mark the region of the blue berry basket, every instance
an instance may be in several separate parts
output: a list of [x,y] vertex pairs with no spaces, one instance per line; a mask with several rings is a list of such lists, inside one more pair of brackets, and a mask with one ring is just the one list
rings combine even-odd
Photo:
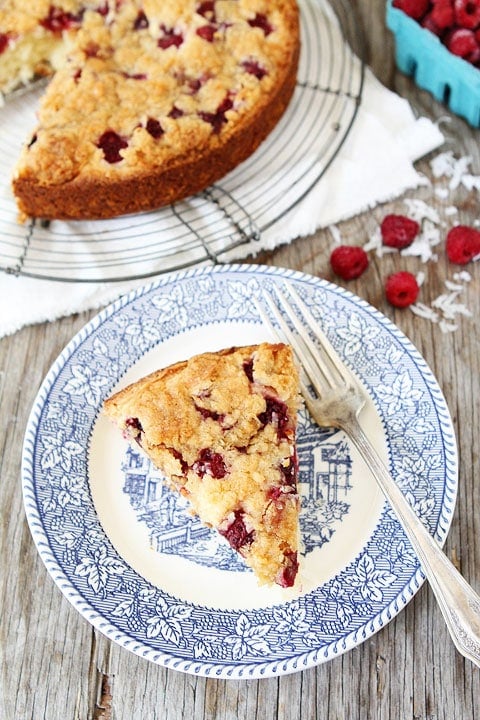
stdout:
[[428,91],[439,101],[447,105],[452,112],[464,118],[474,127],[480,127],[480,70],[463,59],[452,54],[433,33],[425,29],[416,21],[399,9],[392,7],[392,0],[387,0],[386,23],[395,36],[396,64],[400,71],[407,75],[412,76],[418,86]]

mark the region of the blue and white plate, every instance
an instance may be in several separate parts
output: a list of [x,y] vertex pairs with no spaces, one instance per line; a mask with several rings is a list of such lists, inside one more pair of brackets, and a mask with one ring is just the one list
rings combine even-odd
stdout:
[[370,395],[362,424],[423,522],[441,543],[445,540],[454,510],[457,485],[457,450],[451,420],[441,391],[426,364],[405,336],[385,317],[357,297],[321,279],[286,270],[252,265],[197,269],[168,276],[125,297],[99,314],[70,342],[49,371],[35,401],[26,432],[23,457],[23,486],[26,511],[33,537],[47,569],[68,600],[92,624],[116,643],[155,663],[189,673],[222,678],[258,678],[285,674],[320,664],[360,644],[397,615],[418,589],[424,579],[411,546],[357,453],[343,433],[321,430],[301,411],[298,438],[302,502],[301,523],[303,543],[300,580],[296,589],[261,588],[222,538],[203,527],[177,498],[165,489],[158,473],[101,414],[102,401],[115,390],[155,369],[200,352],[270,340],[251,299],[262,289],[290,280],[318,318],[339,353],[362,380]]

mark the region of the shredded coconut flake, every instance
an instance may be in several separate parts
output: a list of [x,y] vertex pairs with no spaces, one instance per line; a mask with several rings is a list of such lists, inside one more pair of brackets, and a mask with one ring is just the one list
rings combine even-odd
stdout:
[[453,153],[452,151],[445,151],[447,152],[440,153],[433,158],[430,164],[432,172],[435,178],[446,177],[453,175],[453,168],[455,163]]
[[458,298],[465,288],[464,282],[467,282],[472,278],[467,271],[461,271],[454,274],[454,278],[457,282],[447,279],[445,282],[445,287],[449,292],[440,294],[436,299],[432,301],[431,307],[419,302],[409,307],[413,313],[434,323],[438,323],[442,333],[455,331],[459,326],[453,321],[459,316],[471,317],[472,313],[463,302],[458,302]]
[[439,321],[439,315],[429,307],[423,303],[419,302],[410,306],[411,311],[418,316],[436,323]]
[[450,206],[445,208],[444,212],[446,216],[452,216],[458,214],[458,208],[454,206]]
[[331,234],[335,244],[340,245],[342,244],[342,237],[339,228],[335,225],[330,225],[329,228]]
[[469,272],[465,270],[463,270],[453,274],[453,279],[458,282],[470,282],[472,278]]
[[453,323],[449,323],[443,320],[439,321],[439,326],[442,332],[442,333],[453,332],[457,330],[458,329],[458,325]]
[[439,228],[429,219],[425,219],[422,225],[421,233],[417,236],[412,244],[401,251],[401,256],[415,256],[420,258],[424,264],[430,260],[436,261],[439,257],[431,250],[441,242],[441,234]]
[[461,181],[463,185],[466,189],[470,191],[474,189],[480,190],[480,176],[474,176],[469,174],[465,174],[462,178]]
[[374,250],[378,251],[381,246],[382,242],[381,237],[380,230],[379,228],[371,235],[369,239],[364,245],[364,250],[367,252]]
[[462,184],[467,190],[480,189],[480,177],[467,172],[472,162],[472,156],[465,156],[455,159],[452,150],[438,155],[432,160],[430,164],[433,175],[437,178],[445,177],[450,179],[448,186],[450,190],[454,190]]
[[473,315],[464,304],[456,302],[459,292],[457,291],[447,294],[443,294],[439,296],[432,302],[432,306],[439,309],[442,313],[445,319],[452,320],[459,314],[469,317]]
[[455,283],[449,280],[446,280],[445,283],[446,288],[451,291],[456,292],[461,292],[463,289],[463,285]]
[[444,225],[441,220],[437,211],[422,200],[418,199],[406,198],[404,202],[407,205],[409,217],[420,223],[425,220],[429,220],[433,223],[439,225]]
[[425,274],[423,271],[419,271],[416,276],[417,284],[420,286],[422,286],[425,280]]

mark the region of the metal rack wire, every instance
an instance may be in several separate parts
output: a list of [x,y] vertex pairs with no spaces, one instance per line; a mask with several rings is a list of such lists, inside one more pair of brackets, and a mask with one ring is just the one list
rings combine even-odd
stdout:
[[32,221],[27,225],[18,224],[16,207],[9,186],[11,170],[24,137],[23,126],[32,126],[38,93],[34,92],[9,102],[0,112],[0,176],[4,185],[0,190],[0,269],[8,273],[52,280],[83,282],[114,281],[147,277],[202,263],[214,263],[240,258],[255,250],[264,232],[271,228],[307,194],[335,159],[354,122],[361,99],[364,74],[363,41],[354,10],[348,0],[300,0],[302,49],[296,89],[288,110],[271,135],[249,159],[215,185],[196,196],[157,211],[103,221],[86,222]]

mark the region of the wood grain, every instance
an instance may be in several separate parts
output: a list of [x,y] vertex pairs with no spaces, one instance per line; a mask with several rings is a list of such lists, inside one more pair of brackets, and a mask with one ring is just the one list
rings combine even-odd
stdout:
[[[403,612],[373,637],[350,652],[316,668],[279,678],[256,681],[230,681],[192,677],[158,667],[114,645],[94,630],[68,603],[49,577],[32,542],[23,507],[21,489],[21,445],[30,410],[43,377],[64,346],[94,313],[84,313],[51,323],[26,328],[0,341],[0,498],[2,513],[0,568],[2,666],[0,696],[0,716],[6,720],[182,720],[187,717],[196,720],[313,720],[317,718],[333,720],[480,720],[480,672],[456,653],[430,588],[425,584]],[[479,471],[480,339],[480,263],[467,266],[472,278],[462,298],[473,316],[460,318],[457,331],[443,334],[437,326],[406,311],[393,310],[383,298],[383,283],[388,272],[398,269],[398,256],[373,257],[367,278],[343,284],[392,319],[425,357],[445,394],[458,439],[460,473],[457,506],[445,550],[473,586],[480,591],[480,490]],[[471,172],[480,175],[480,132],[454,116],[395,70],[392,40],[384,25],[385,0],[356,0],[366,38],[368,63],[382,82],[409,100],[417,112],[439,121],[446,138],[444,149],[472,157]],[[252,260],[297,269],[333,280],[327,259],[335,241],[329,229]],[[386,212],[405,211],[402,198],[339,225],[344,242],[363,244]],[[421,300],[428,304],[444,290],[444,281],[454,273],[440,246],[438,263],[429,263]],[[459,209],[454,221],[472,225],[480,217],[478,192],[459,188],[451,193],[447,203]],[[433,183],[406,195],[423,199],[443,212],[446,204],[435,195]],[[419,270],[419,259],[404,258],[401,269]],[[430,157],[418,163],[418,170],[431,178]]]

